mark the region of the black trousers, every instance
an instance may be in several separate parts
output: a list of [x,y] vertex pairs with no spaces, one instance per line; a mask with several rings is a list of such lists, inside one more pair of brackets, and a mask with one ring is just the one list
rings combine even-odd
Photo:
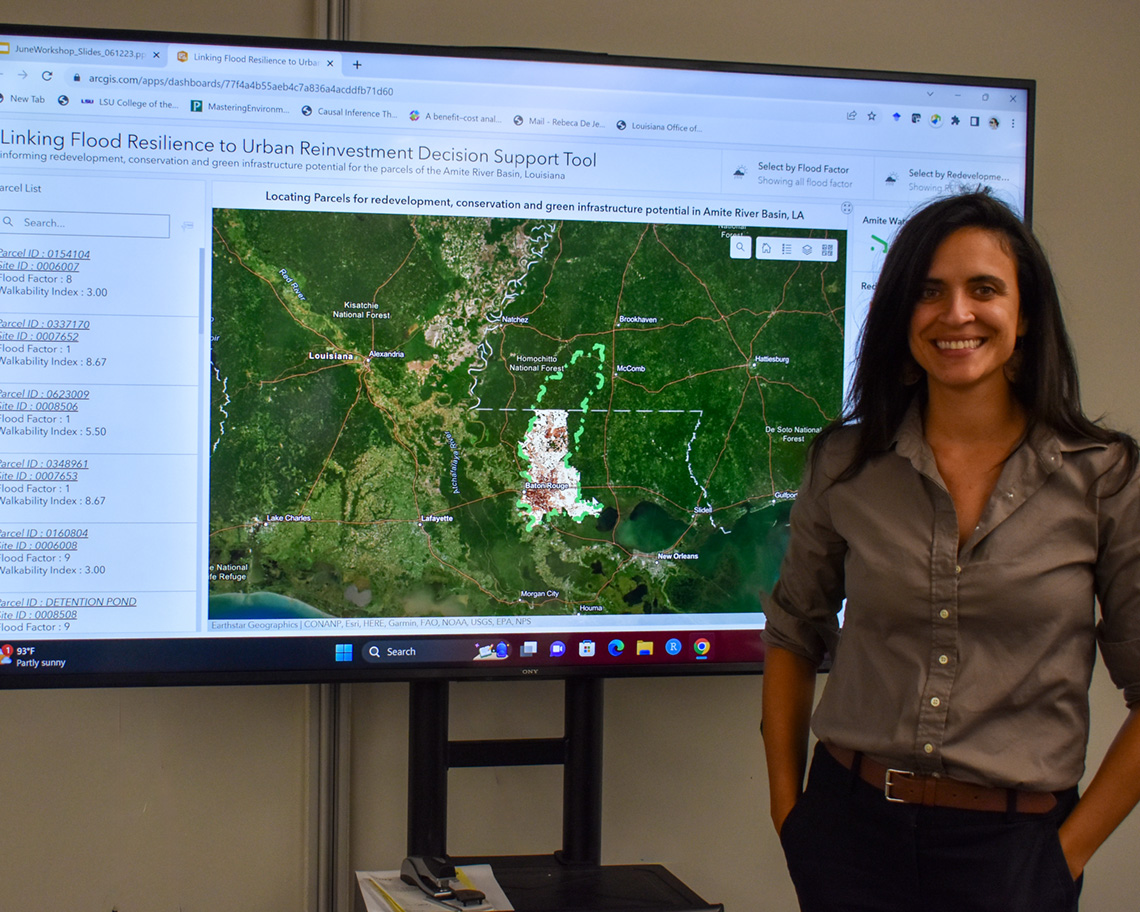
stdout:
[[805,792],[785,821],[780,837],[802,912],[1076,912],[1080,888],[1069,873],[1056,833],[1060,825],[1078,800],[1076,788],[1058,794],[1058,806],[1046,815],[933,808],[888,802],[882,793],[842,766],[820,744],[814,755]]

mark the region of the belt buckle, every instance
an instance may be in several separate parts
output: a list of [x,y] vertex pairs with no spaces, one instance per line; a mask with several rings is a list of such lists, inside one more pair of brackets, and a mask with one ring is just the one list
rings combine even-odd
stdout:
[[884,796],[887,801],[895,803],[908,803],[905,799],[894,797],[891,793],[894,783],[893,778],[895,775],[903,777],[914,778],[915,772],[891,768],[886,770],[884,785]]

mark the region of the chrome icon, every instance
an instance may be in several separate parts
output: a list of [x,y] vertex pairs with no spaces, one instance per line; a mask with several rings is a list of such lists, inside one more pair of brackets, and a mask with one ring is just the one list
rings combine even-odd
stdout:
[[710,642],[707,638],[701,637],[694,641],[693,648],[697,656],[702,658],[708,655],[711,648]]

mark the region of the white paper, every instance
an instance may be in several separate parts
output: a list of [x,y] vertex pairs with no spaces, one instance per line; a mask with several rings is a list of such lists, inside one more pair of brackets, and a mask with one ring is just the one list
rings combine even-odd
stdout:
[[513,907],[495,878],[490,865],[469,865],[456,868],[460,884],[464,887],[480,890],[487,898],[480,904],[463,906],[457,902],[439,901],[430,898],[418,888],[402,881],[398,871],[357,872],[357,878],[367,912],[449,912],[456,909],[465,912],[512,912]]

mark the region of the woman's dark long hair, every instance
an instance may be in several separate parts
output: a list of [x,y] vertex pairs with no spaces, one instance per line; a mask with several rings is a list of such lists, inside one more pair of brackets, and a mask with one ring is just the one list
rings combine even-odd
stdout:
[[963,228],[981,228],[998,234],[1016,263],[1021,313],[1028,330],[1018,345],[1020,363],[1012,383],[1013,393],[1026,411],[1030,426],[1044,425],[1065,436],[1123,445],[1128,478],[1137,465],[1137,443],[1128,435],[1102,427],[1088,419],[1081,408],[1076,363],[1062,317],[1060,303],[1051,268],[1035,236],[1019,218],[987,190],[943,198],[918,211],[900,229],[887,254],[872,299],[861,339],[849,410],[820,433],[812,445],[813,458],[827,438],[844,426],[855,425],[857,432],[852,461],[837,481],[855,476],[872,457],[889,449],[895,433],[915,396],[926,396],[926,383],[906,383],[920,372],[909,351],[909,327],[913,309],[920,297],[936,250],[949,235]]

